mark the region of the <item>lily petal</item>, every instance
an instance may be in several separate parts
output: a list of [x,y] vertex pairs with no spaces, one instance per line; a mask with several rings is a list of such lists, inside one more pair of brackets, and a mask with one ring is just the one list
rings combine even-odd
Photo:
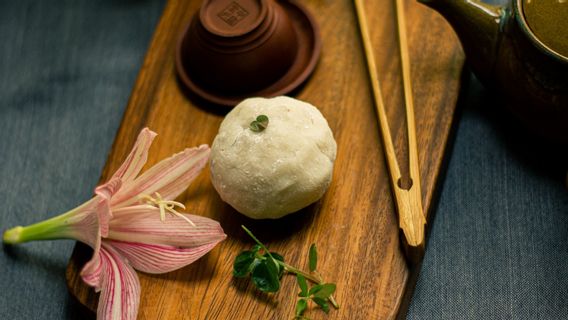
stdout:
[[118,192],[112,197],[112,207],[117,208],[139,203],[139,195],[143,194],[151,196],[158,192],[164,200],[172,200],[185,190],[206,165],[210,154],[210,148],[205,144],[195,148],[189,148],[166,159],[153,166],[133,181],[129,183],[124,183]]
[[[84,282],[91,286],[95,287],[98,292],[101,287],[101,274],[103,271],[103,261],[100,256],[102,236],[108,236],[109,222],[112,216],[107,192],[102,186],[96,189],[97,196],[89,202],[96,204],[96,210],[87,213],[85,221],[91,222],[85,228],[77,229],[77,234],[76,239],[91,246],[94,250],[93,255],[90,261],[86,263],[81,272],[81,276]],[[118,178],[111,181],[120,181]]]
[[133,180],[134,180],[145,164],[148,156],[148,151],[154,139],[157,135],[156,133],[145,127],[139,134],[132,150],[119,169],[114,174],[109,181],[116,178],[121,179],[125,184]]
[[171,246],[156,245],[118,241],[108,241],[118,252],[128,260],[129,264],[139,271],[156,274],[169,272],[183,267],[197,260],[211,250],[218,242],[212,242],[204,244],[200,246],[188,248],[183,248]]
[[90,261],[86,263],[82,270],[80,274],[84,282],[90,286],[94,287],[96,292],[100,291],[102,284],[101,278],[103,269],[102,261],[100,255],[101,240],[99,240],[94,250],[93,255]]
[[97,292],[100,291],[102,284],[101,276],[103,271],[103,261],[100,256],[101,247],[102,241],[99,236],[93,248],[93,255],[90,261],[87,262],[83,268],[80,273],[82,280],[90,286],[94,287]]
[[109,245],[103,242],[100,252],[100,258],[102,269],[100,280],[101,293],[98,304],[97,315],[97,319],[101,320],[104,319],[112,320],[116,319],[129,320],[135,320],[137,316],[140,299],[140,285],[138,277],[136,273],[128,263]]
[[114,210],[114,216],[110,223],[109,239],[122,241],[187,248],[197,247],[212,243],[217,243],[227,238],[218,222],[209,218],[197,215],[185,214],[196,226],[191,225],[184,219],[177,216],[169,216],[163,221],[160,220],[159,208],[149,205],[137,205]]
[[109,222],[113,215],[111,207],[111,198],[113,194],[117,192],[118,189],[120,189],[122,183],[119,178],[113,178],[108,182],[100,186],[95,189],[95,193],[99,201],[97,211],[100,233],[99,237],[108,237]]

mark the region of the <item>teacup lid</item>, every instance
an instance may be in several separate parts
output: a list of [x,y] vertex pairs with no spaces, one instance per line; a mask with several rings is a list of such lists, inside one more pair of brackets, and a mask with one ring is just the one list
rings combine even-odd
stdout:
[[[212,90],[203,86],[192,78],[191,71],[185,67],[182,51],[184,39],[189,30],[191,22],[184,31],[178,43],[176,55],[176,67],[180,82],[185,87],[192,93],[209,102],[220,105],[232,107],[248,97],[258,96],[263,97],[272,97],[287,94],[299,87],[313,72],[317,63],[321,50],[321,41],[317,24],[309,12],[300,4],[293,0],[287,1],[277,1],[287,14],[295,31],[298,43],[298,51],[290,67],[280,78],[261,89],[253,92],[234,94]],[[266,7],[265,0],[241,0],[237,1],[225,0],[206,1],[200,12],[200,19],[206,14],[206,26],[210,32],[225,36],[241,36],[240,32],[249,32],[261,24],[266,15],[263,11]],[[224,26],[230,23],[242,24],[239,32],[225,30],[230,28]]]

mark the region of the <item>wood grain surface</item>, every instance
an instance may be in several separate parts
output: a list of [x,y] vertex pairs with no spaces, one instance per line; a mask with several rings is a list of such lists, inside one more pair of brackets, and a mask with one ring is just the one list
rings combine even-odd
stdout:
[[[248,280],[232,278],[232,261],[240,251],[252,246],[252,242],[240,228],[243,223],[273,250],[282,254],[290,264],[307,268],[307,251],[312,241],[317,244],[320,258],[318,268],[325,280],[337,283],[336,299],[342,307],[326,316],[321,310],[311,309],[305,314],[313,319],[386,319],[403,316],[420,266],[409,267],[401,250],[397,220],[372,99],[370,86],[353,4],[350,0],[307,0],[302,2],[314,15],[319,24],[323,42],[322,54],[315,72],[303,87],[292,94],[296,97],[316,105],[327,119],[337,141],[338,149],[332,184],[322,200],[297,213],[276,221],[253,221],[239,214],[221,200],[213,188],[207,168],[180,198],[189,212],[210,217],[220,222],[229,237],[196,263],[174,272],[158,275],[139,273],[142,291],[138,319],[292,319],[298,290],[294,276],[285,276],[282,289],[277,294],[263,294],[253,288]],[[159,134],[152,147],[146,168],[186,147],[212,142],[227,109],[190,99],[179,88],[174,69],[175,46],[182,30],[199,7],[200,1],[170,0],[159,23],[135,86],[101,179],[106,181],[125,158],[142,128],[149,127]],[[443,19],[432,11],[412,1],[406,1],[406,9],[424,209],[429,222],[454,118],[464,56],[457,39]],[[386,107],[402,173],[407,175],[405,119],[395,19],[394,2],[369,0],[365,2]],[[92,253],[89,247],[77,243],[67,269],[69,291],[91,310],[96,310],[98,295],[80,279],[79,272]]]

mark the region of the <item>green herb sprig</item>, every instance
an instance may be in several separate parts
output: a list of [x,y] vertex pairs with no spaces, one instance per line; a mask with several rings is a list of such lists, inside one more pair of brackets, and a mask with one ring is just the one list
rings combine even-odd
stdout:
[[[300,291],[296,307],[295,318],[304,320],[309,319],[304,316],[310,302],[314,302],[318,306],[327,314],[330,309],[330,304],[336,309],[340,308],[333,296],[336,289],[336,284],[332,283],[325,283],[320,275],[316,270],[318,257],[315,244],[311,245],[309,251],[309,272],[306,272],[285,263],[284,258],[279,254],[268,250],[265,245],[256,238],[245,226],[241,226],[245,231],[256,243],[251,249],[241,252],[235,259],[233,267],[233,275],[238,278],[244,278],[250,276],[255,286],[260,290],[264,292],[277,292],[281,287],[280,282],[282,277],[285,273],[295,274]],[[315,284],[309,288],[307,280]]]
[[316,285],[309,287],[305,277],[301,274],[297,274],[296,278],[300,289],[299,298],[296,307],[296,312],[295,319],[300,320],[307,320],[304,314],[308,307],[310,301],[312,301],[318,305],[325,313],[329,313],[329,304],[331,303],[334,307],[339,308],[333,297],[333,294],[336,289],[336,284],[332,283],[323,283],[319,274],[316,270],[317,262],[317,252],[315,244],[311,244],[309,252],[309,269],[311,273],[315,273],[318,280]]
[[265,115],[258,115],[256,119],[250,123],[249,128],[254,132],[260,132],[266,129],[269,123],[269,118]]

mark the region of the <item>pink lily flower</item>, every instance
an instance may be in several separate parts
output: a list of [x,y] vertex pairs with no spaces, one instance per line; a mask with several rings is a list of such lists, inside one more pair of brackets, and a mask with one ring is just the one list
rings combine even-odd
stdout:
[[226,237],[219,223],[209,218],[177,212],[176,207],[184,209],[184,205],[173,200],[186,189],[207,163],[210,151],[207,145],[186,149],[158,163],[138,176],[147,159],[148,151],[156,134],[146,128],[141,131],[131,152],[122,165],[106,183],[96,188],[94,198],[62,215],[25,227],[19,226],[6,231],[3,238],[4,242],[12,244],[36,240],[57,239],[75,239],[91,246],[94,250],[92,258],[81,271],[82,279],[96,290],[101,292],[97,312],[97,319],[136,319],[140,298],[140,282],[134,269],[149,273],[165,273],[188,265],[205,254]]

